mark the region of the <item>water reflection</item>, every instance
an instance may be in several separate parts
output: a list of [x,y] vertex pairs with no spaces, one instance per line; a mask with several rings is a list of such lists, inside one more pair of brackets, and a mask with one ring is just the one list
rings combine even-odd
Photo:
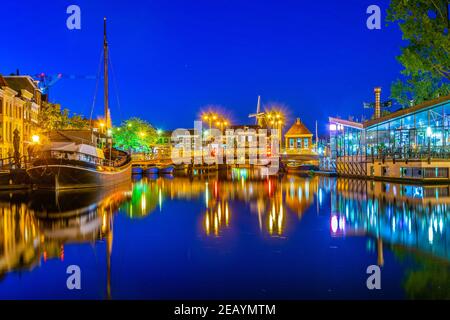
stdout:
[[133,183],[132,199],[125,209],[129,217],[134,218],[148,215],[157,210],[161,211],[165,201],[182,200],[197,200],[202,199],[203,205],[202,213],[204,217],[203,225],[205,234],[219,236],[221,229],[229,227],[232,211],[231,202],[244,202],[250,207],[250,211],[257,214],[260,231],[266,230],[270,235],[283,235],[285,223],[286,207],[297,214],[299,219],[314,202],[314,198],[318,188],[319,177],[307,179],[289,175],[285,180],[274,177],[261,176],[257,171],[246,169],[234,169],[226,175],[210,175],[206,177],[177,177],[173,180],[166,177],[157,177],[149,176],[137,177]]
[[8,194],[4,197],[6,201],[0,201],[0,279],[7,272],[11,270],[30,270],[38,263],[39,255],[39,250],[40,236],[35,216],[28,209],[27,205],[23,202],[24,194]]
[[450,202],[449,191],[449,186],[415,186],[381,182],[338,179],[335,185],[336,192],[332,194],[331,231],[333,235],[340,235],[351,236],[365,234],[387,241],[391,244],[401,245],[421,251],[446,260],[450,260],[449,240],[447,236],[450,226],[448,219],[449,215],[447,208]]
[[[405,269],[404,286],[407,297],[416,299],[433,298],[450,298],[450,264],[449,235],[450,228],[448,207],[450,203],[449,190],[449,185],[437,186],[417,186],[380,182],[338,179],[334,188],[336,192],[332,194],[331,234],[337,236],[364,236],[368,235],[375,239],[378,259],[377,263],[382,266],[384,262],[383,243],[389,244],[395,256],[403,262],[408,256],[414,260],[416,266]],[[375,247],[372,242],[368,242],[369,251]]]
[[[32,193],[25,192],[11,193],[0,193],[0,278],[10,271],[31,270],[42,263],[46,263],[50,259],[58,259],[64,262],[64,248],[66,244],[87,243],[93,243],[99,240],[106,240],[108,273],[110,272],[110,256],[112,251],[113,229],[113,218],[121,203],[125,202],[131,194],[130,185],[123,185],[113,189],[85,190],[65,192],[36,191]],[[108,276],[107,296],[110,294],[109,285],[110,277]]]
[[203,199],[203,223],[205,235],[219,235],[222,228],[230,227],[232,211],[232,202],[245,202],[249,207],[251,212],[258,215],[259,228],[273,235],[284,235],[286,224],[286,209],[295,214],[300,220],[304,214],[315,202],[319,212],[326,193],[330,195],[331,204],[330,223],[330,234],[335,237],[364,236],[369,235],[377,239],[427,252],[450,261],[450,254],[447,236],[449,227],[447,208],[450,203],[449,186],[415,186],[362,180],[336,179],[319,177],[305,178],[289,175],[281,179],[274,177],[255,177],[249,169],[234,169],[226,176],[213,175],[205,179],[200,178],[180,177],[174,179],[146,177],[134,182],[131,202],[125,210],[130,217],[139,217],[151,214],[155,210],[161,211],[165,201],[182,200],[196,200]]
[[[82,191],[55,194],[45,192],[0,194],[0,277],[13,270],[31,270],[51,259],[65,260],[64,248],[68,244],[106,242],[106,254],[107,296],[111,297],[111,258],[114,234],[113,230],[115,213],[122,212],[126,220],[133,219],[140,223],[154,216],[163,219],[169,215],[180,214],[171,209],[173,203],[194,204],[191,210],[182,213],[194,217],[198,225],[185,224],[178,227],[196,231],[199,225],[201,238],[228,241],[228,230],[257,230],[255,236],[265,240],[289,242],[296,241],[298,232],[305,233],[304,225],[320,231],[322,237],[338,240],[342,238],[344,247],[351,239],[358,238],[364,239],[366,253],[376,254],[376,263],[385,267],[393,263],[386,256],[391,255],[403,266],[402,286],[407,296],[411,298],[448,297],[450,285],[449,266],[450,259],[448,234],[450,226],[447,208],[450,203],[449,186],[414,186],[370,181],[316,177],[305,178],[296,176],[270,177],[260,175],[257,171],[246,169],[235,169],[225,173],[191,177],[153,176],[138,177],[129,185],[111,190]],[[294,243],[297,247],[316,246],[316,251],[324,255],[321,245],[307,242]],[[134,246],[123,237],[124,247]],[[328,226],[325,230],[320,224],[325,219]],[[258,251],[267,250],[262,241]],[[175,221],[182,221],[181,214]],[[239,219],[248,215],[251,219]],[[172,238],[177,239],[177,234],[172,234]]]

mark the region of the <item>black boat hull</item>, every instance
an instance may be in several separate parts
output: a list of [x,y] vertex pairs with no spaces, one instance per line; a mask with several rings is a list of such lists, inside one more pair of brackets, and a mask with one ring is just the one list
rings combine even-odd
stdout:
[[58,190],[68,189],[93,188],[118,185],[131,180],[131,163],[128,163],[122,167],[112,168],[108,167],[98,168],[85,167],[68,164],[45,164],[34,166],[26,170],[31,179],[34,185],[38,188]]

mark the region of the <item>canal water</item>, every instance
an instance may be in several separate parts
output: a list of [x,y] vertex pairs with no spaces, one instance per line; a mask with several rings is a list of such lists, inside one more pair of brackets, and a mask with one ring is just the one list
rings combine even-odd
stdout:
[[[132,184],[105,190],[53,193],[45,192],[9,192],[0,194],[0,299],[6,299],[325,299],[379,299],[450,298],[450,201],[449,186],[416,186],[368,181],[317,177],[284,176],[267,178],[245,169],[236,169],[222,176],[192,177],[150,176],[134,177]],[[378,264],[381,271],[381,290],[367,289],[367,267]],[[72,265],[79,266],[81,274],[81,290],[68,290],[66,283],[68,277],[67,268]]]

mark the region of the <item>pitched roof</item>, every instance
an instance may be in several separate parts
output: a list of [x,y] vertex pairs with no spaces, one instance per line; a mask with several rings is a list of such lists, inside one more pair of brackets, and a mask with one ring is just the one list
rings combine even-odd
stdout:
[[294,123],[290,129],[286,132],[285,136],[289,136],[306,135],[312,135],[312,134],[308,128],[301,122],[300,118],[297,118],[296,122]]
[[30,76],[3,76],[4,79],[9,87],[14,90],[20,93],[22,89],[24,89],[34,95],[36,89],[38,89],[37,85],[36,84],[32,79]]
[[1,74],[0,76],[0,88],[3,87],[8,86],[8,85],[5,80],[3,76]]
[[48,132],[47,135],[50,141],[57,142],[68,142],[85,143],[90,144],[92,140],[93,135],[95,136],[99,135],[97,133],[90,130],[86,130],[69,129],[65,130],[60,130]]

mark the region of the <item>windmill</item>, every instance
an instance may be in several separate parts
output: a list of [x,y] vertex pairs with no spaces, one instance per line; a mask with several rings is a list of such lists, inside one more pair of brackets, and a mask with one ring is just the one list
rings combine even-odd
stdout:
[[381,102],[381,87],[376,87],[375,89],[374,87],[375,98],[375,102],[370,103],[364,102],[363,104],[364,108],[368,109],[371,108],[375,109],[374,114],[374,119],[377,119],[381,117],[381,109],[385,109],[391,107],[392,105],[392,100],[387,100],[383,102]]
[[249,118],[255,118],[255,124],[261,126],[263,125],[263,120],[265,116],[265,112],[261,112],[260,109],[260,97],[258,94],[258,99],[256,113],[252,114],[249,114]]

